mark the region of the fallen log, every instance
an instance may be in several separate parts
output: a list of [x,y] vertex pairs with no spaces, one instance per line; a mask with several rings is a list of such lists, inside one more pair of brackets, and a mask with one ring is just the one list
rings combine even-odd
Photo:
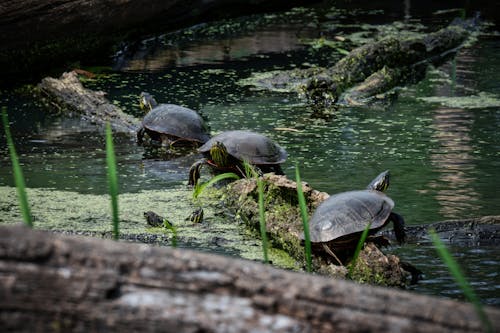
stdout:
[[[304,247],[301,237],[303,230],[301,215],[298,204],[296,183],[285,176],[270,174],[263,175],[266,213],[266,225],[268,237],[274,247],[282,249],[294,258],[301,266],[305,268],[305,260]],[[322,255],[322,249],[313,249],[313,270],[319,273],[332,276],[366,281],[377,284],[392,286],[403,286],[409,282],[418,280],[418,271],[409,264],[401,261],[397,256],[383,253],[373,243],[367,243],[360,255],[358,264],[349,277],[346,268],[332,265],[332,257]],[[497,244],[500,240],[500,216],[485,216],[485,217],[446,221],[420,226],[406,226],[407,243],[415,243],[429,241],[429,230],[434,228],[442,239],[457,245],[470,246]],[[228,185],[227,190],[223,194],[226,206],[237,216],[245,222],[248,227],[256,231],[260,230],[257,184],[255,179],[242,179]],[[313,212],[319,204],[330,196],[326,193],[315,190],[307,184],[303,182],[302,186],[309,212]],[[395,244],[397,243],[392,228],[379,232]]]
[[294,92],[304,95],[313,110],[321,112],[344,104],[351,105],[367,104],[380,95],[388,92],[395,87],[416,82],[424,77],[427,68],[429,64],[439,65],[454,55],[471,35],[471,30],[475,30],[476,21],[472,19],[467,21],[458,21],[451,24],[447,27],[426,35],[401,39],[391,37],[369,43],[354,49],[347,55],[331,67],[323,68],[317,67],[284,71],[277,71],[255,74],[249,79],[242,80],[242,84],[268,90]]
[[[306,260],[302,238],[303,228],[302,220],[297,197],[297,187],[295,182],[290,180],[286,177],[270,173],[263,176],[266,215],[266,229],[268,237],[274,247],[284,250],[298,262],[300,266],[306,267]],[[385,255],[374,243],[368,242],[360,254],[355,266],[348,272],[345,266],[340,266],[321,246],[313,247],[312,269],[316,272],[331,276],[351,279],[380,285],[404,287],[410,280],[411,272],[404,268],[405,264],[395,255]],[[245,222],[250,229],[259,230],[260,226],[257,187],[256,179],[241,179],[229,185],[224,195],[226,206]],[[313,212],[321,202],[328,198],[329,194],[315,190],[303,181],[302,187],[309,212]],[[342,259],[345,264],[349,264],[349,257]],[[411,275],[411,280],[414,281],[419,277]]]
[[97,92],[84,88],[78,78],[78,74],[74,71],[62,73],[61,78],[57,79],[50,77],[44,78],[38,86],[39,91],[48,101],[49,107],[54,108],[58,111],[70,114],[74,114],[93,124],[103,127],[108,121],[115,132],[127,133],[134,136],[141,123],[139,119],[125,113],[119,108],[106,99],[104,92]]
[[[461,246],[475,246],[500,245],[500,216],[483,216],[485,217],[472,218],[457,220],[450,220],[422,225],[406,227],[407,241],[416,243],[429,240],[429,230],[435,230],[438,235],[444,240],[449,243]],[[386,231],[382,233],[391,239],[392,235]]]
[[[482,327],[472,305],[452,300],[414,294],[403,291],[357,284],[347,281],[275,269],[268,265],[222,256],[178,249],[166,248],[81,237],[67,237],[17,226],[0,226],[0,319],[4,330],[11,332],[42,331],[59,331],[152,332],[160,330],[170,332],[383,332],[482,332]],[[484,307],[494,330],[500,330],[500,309]]]
[[[330,105],[339,101],[348,102],[356,99],[361,100],[371,97],[375,94],[389,90],[408,79],[411,73],[425,69],[425,64],[438,63],[456,51],[465,41],[470,34],[467,29],[472,23],[462,24],[454,23],[449,26],[438,31],[421,37],[415,37],[406,39],[388,38],[359,47],[353,50],[332,67],[306,81],[305,88],[305,93],[309,101],[315,105]],[[349,99],[342,99],[342,94],[352,87],[358,90],[351,94]],[[358,84],[364,88],[355,88]]]

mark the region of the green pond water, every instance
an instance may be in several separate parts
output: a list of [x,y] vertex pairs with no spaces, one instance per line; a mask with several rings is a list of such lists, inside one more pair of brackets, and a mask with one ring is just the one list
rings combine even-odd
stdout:
[[[443,220],[500,214],[499,178],[500,172],[500,37],[491,34],[459,52],[454,59],[437,68],[430,68],[424,80],[398,91],[398,97],[389,105],[374,107],[345,107],[329,117],[319,117],[295,94],[257,90],[241,83],[254,73],[335,63],[342,56],[335,48],[310,46],[310,41],[320,37],[346,36],[352,38],[353,43],[335,44],[340,48],[349,49],[366,38],[404,30],[421,31],[424,23],[432,27],[443,26],[450,18],[427,12],[405,20],[403,11],[359,10],[352,14],[325,6],[314,9],[295,10],[286,15],[267,16],[250,30],[242,29],[242,23],[217,26],[216,35],[194,29],[184,33],[149,39],[116,55],[113,64],[115,70],[84,82],[86,87],[107,92],[108,98],[129,113],[140,116],[136,98],[141,91],[151,92],[158,101],[178,104],[198,110],[207,120],[213,134],[232,129],[247,129],[264,133],[281,144],[290,154],[283,166],[284,172],[293,179],[295,163],[300,166],[302,178],[316,189],[330,193],[363,188],[381,171],[389,169],[393,177],[388,193],[396,202],[395,211],[404,216],[408,225],[424,224]],[[75,229],[103,232],[109,220],[103,131],[74,118],[49,114],[28,94],[17,91],[2,91],[0,103],[7,106],[17,149],[40,228],[57,229]],[[210,212],[203,226],[194,226],[184,220],[194,206],[186,186],[189,166],[201,156],[194,154],[170,160],[144,159],[144,152],[130,137],[116,136],[115,141],[124,220],[123,230],[131,233],[150,232],[160,234],[165,232],[146,228],[141,214],[148,209],[168,216],[182,226],[185,237],[182,245],[256,259],[260,257],[260,244],[233,219],[223,220]],[[496,247],[452,248],[484,303],[500,306],[500,249]],[[428,243],[392,249],[424,271],[425,280],[410,288],[419,292],[457,298],[463,297]],[[8,223],[18,216],[8,153],[2,136],[0,152],[0,210],[3,214],[0,222]],[[292,265],[277,252],[272,260],[287,267]],[[210,234],[206,239],[199,234]],[[218,234],[229,239],[217,238]]]

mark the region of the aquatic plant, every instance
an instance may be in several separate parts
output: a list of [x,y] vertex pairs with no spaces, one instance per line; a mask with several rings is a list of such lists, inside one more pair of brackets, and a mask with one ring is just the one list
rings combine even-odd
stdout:
[[215,176],[210,179],[206,182],[205,183],[201,183],[198,181],[195,185],[193,189],[193,199],[195,199],[208,187],[209,187],[218,182],[225,179],[238,179],[240,178],[237,174],[230,172],[226,173],[223,173]]
[[11,161],[13,169],[14,180],[17,190],[19,200],[20,208],[22,215],[24,223],[30,227],[33,227],[33,223],[27,196],[25,183],[22,171],[15,148],[10,130],[7,112],[7,108],[2,106],[2,119]]
[[268,254],[268,243],[266,227],[265,213],[264,200],[264,182],[260,177],[256,179],[257,183],[258,191],[259,215],[259,220],[261,237],[264,261],[265,263],[269,263]]
[[493,333],[492,325],[487,316],[479,299],[470,285],[460,267],[439,237],[434,229],[430,229],[429,232],[430,236],[436,250],[448,269],[465,296],[473,305],[480,319],[485,332]]
[[312,268],[311,244],[308,220],[308,213],[304,195],[303,193],[301,180],[299,168],[296,163],[295,171],[296,175],[296,179],[298,200],[300,210],[303,224],[305,244],[306,268],[308,272],[311,272]]
[[268,250],[268,242],[266,222],[265,214],[264,195],[264,182],[257,169],[249,162],[244,160],[243,165],[245,173],[245,178],[254,178],[257,183],[258,198],[259,216],[259,231],[260,229],[262,247],[264,263],[269,263]]
[[177,227],[173,226],[166,218],[163,223],[163,226],[168,230],[172,232],[172,247],[177,247],[177,238],[178,233],[177,231]]
[[112,219],[113,225],[113,238],[118,241],[119,235],[119,227],[118,204],[118,184],[116,166],[116,161],[112,136],[111,126],[110,126],[109,121],[106,125],[106,152],[107,174],[110,195],[111,197]]

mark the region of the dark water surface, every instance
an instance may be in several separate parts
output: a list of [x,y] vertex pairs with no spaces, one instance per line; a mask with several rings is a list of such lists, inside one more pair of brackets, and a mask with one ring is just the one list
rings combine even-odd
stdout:
[[[307,39],[348,35],[359,32],[361,23],[371,23],[365,30],[369,36],[382,24],[400,21],[402,25],[418,29],[421,22],[435,26],[445,25],[449,17],[418,10],[405,20],[404,7],[392,11],[360,10],[353,14],[324,7],[317,10],[295,10],[286,20],[269,16],[255,31],[231,29],[222,37],[193,38],[168,36],[149,40],[136,49],[116,58],[115,72],[84,83],[88,88],[106,91],[111,99],[127,112],[140,116],[137,105],[137,95],[142,91],[149,91],[161,102],[175,103],[198,110],[206,117],[213,133],[233,129],[248,129],[267,134],[287,149],[289,158],[282,168],[293,179],[295,162],[299,164],[303,179],[319,190],[331,193],[365,187],[379,172],[390,168],[393,178],[388,194],[396,201],[396,211],[404,216],[408,225],[486,215],[500,215],[499,181],[500,175],[500,36],[483,37],[471,47],[462,49],[454,59],[437,69],[430,69],[424,81],[399,91],[399,96],[390,106],[367,108],[344,108],[328,119],[316,117],[297,95],[255,90],[237,83],[255,72],[308,66],[312,63],[324,65],[335,62],[342,55],[327,46],[317,50],[303,43]],[[17,92],[4,91],[0,103],[7,106],[28,187],[46,188],[96,194],[106,193],[103,134],[93,127],[76,120],[45,114],[33,99]],[[116,138],[121,191],[131,193],[147,189],[166,189],[185,183],[189,166],[198,156],[193,155],[168,161],[143,160],[143,150],[128,138]],[[500,305],[499,247],[463,248],[451,247],[483,301],[489,304]],[[424,243],[396,249],[399,254],[425,271],[426,280],[413,288],[421,292],[459,298],[459,292],[431,247]],[[7,151],[2,143],[0,162],[0,185],[14,186]],[[392,24],[392,34],[400,25]]]

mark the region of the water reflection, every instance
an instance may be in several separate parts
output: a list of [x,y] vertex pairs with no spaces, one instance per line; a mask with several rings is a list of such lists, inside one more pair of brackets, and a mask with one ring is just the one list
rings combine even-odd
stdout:
[[[480,248],[474,248],[462,247],[455,245],[447,245],[453,256],[459,260],[460,266],[463,270],[469,282],[480,299],[482,303],[495,306],[500,305],[500,290],[498,266],[500,262],[498,259],[500,254],[498,246],[484,246]],[[439,259],[434,248],[431,243],[424,242],[419,244],[408,244],[404,247],[394,248],[391,252],[405,258],[418,268],[424,270],[424,278],[416,284],[409,287],[412,290],[431,295],[437,295],[450,298],[465,300],[465,297],[462,292],[458,287],[445,264]]]
[[474,149],[471,142],[470,131],[473,121],[470,111],[460,109],[446,108],[437,108],[434,113],[432,126],[435,130],[432,136],[438,144],[437,149],[431,150],[430,160],[439,174],[438,178],[434,181],[430,183],[430,187],[437,189],[436,198],[440,204],[440,212],[443,216],[452,218],[463,215],[462,213],[466,211],[478,211],[480,208],[479,202],[480,196],[473,188],[477,178],[473,175],[474,165],[474,159],[471,153]]
[[[240,60],[253,55],[273,53],[281,53],[299,49],[305,46],[298,41],[296,29],[287,29],[269,30],[259,31],[251,35],[215,40],[198,40],[187,45],[164,45],[160,39],[152,39],[143,43],[136,51],[130,51],[121,55],[117,61],[116,66],[118,70],[132,72],[157,72],[167,68],[207,64],[219,64],[233,60]],[[313,36],[314,32],[307,30],[300,30],[304,36]]]

